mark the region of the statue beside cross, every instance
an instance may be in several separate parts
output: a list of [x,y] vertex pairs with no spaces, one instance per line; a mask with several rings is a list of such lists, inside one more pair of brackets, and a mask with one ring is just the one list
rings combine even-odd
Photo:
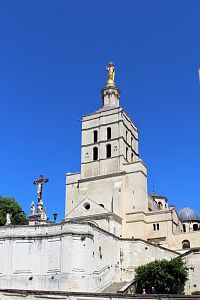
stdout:
[[31,215],[35,215],[35,206],[34,201],[32,201],[31,206]]
[[11,218],[12,214],[8,213],[6,215],[6,224],[4,225],[12,225],[11,220]]

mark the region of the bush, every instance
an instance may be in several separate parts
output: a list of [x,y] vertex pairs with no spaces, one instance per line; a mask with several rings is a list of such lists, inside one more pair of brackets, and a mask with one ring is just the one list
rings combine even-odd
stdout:
[[136,289],[136,293],[142,293],[142,290],[145,289],[147,293],[151,293],[153,287],[154,292],[160,294],[178,294],[182,293],[184,289],[184,285],[187,279],[187,269],[185,263],[178,257],[169,261],[164,259],[162,260],[157,260],[149,263],[145,265],[139,266],[136,270],[136,274],[134,282]]
[[190,294],[194,295],[200,295],[200,291],[195,291]]
[[6,221],[6,214],[9,213],[11,214],[11,221],[13,225],[24,225],[28,224],[28,221],[25,214],[22,209],[22,208],[17,202],[14,198],[8,197],[1,197],[0,195],[0,226],[1,226],[5,225]]

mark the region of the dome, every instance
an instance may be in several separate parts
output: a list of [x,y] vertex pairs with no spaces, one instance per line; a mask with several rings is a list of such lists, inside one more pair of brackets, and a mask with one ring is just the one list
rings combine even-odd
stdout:
[[181,221],[200,221],[200,217],[196,211],[188,207],[185,207],[181,209],[178,213],[178,215]]

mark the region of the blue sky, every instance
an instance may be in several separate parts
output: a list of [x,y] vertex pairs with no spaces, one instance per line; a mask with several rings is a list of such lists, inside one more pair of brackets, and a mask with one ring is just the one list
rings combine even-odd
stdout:
[[65,200],[65,172],[80,171],[81,117],[101,107],[101,88],[105,85],[106,77],[105,67],[109,61],[113,61],[116,68],[116,82],[121,91],[121,104],[139,129],[139,147],[140,155],[148,169],[149,194],[153,188],[160,194],[168,197],[170,203],[174,203],[177,209],[188,205],[200,212],[199,196],[200,174],[200,141],[199,137],[200,123],[200,86],[196,72],[200,66],[200,32],[199,19],[200,1],[168,0],[92,1],[86,0],[60,1],[44,1],[1,0],[0,5],[0,138],[1,142],[0,153],[0,196],[14,196],[20,203],[25,211],[29,213],[31,200],[37,200],[36,188],[32,182],[42,174],[50,180],[45,186],[43,197],[50,219],[55,210],[59,215],[59,219],[63,219]]

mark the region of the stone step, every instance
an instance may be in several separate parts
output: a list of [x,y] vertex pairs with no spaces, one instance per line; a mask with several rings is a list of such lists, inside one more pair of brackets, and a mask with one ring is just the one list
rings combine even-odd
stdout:
[[128,282],[114,282],[109,286],[108,286],[102,291],[100,292],[105,293],[115,293],[120,292],[120,290],[124,288],[124,287],[128,285]]

